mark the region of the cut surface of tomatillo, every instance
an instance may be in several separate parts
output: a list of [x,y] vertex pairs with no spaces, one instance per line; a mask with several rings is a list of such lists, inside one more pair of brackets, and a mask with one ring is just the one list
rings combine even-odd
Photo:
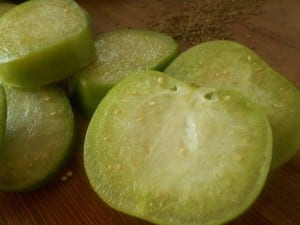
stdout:
[[0,86],[0,155],[3,148],[4,139],[6,123],[7,108],[6,99],[5,93],[3,88],[1,84]]
[[300,149],[300,91],[290,82],[284,77],[275,71],[269,66],[254,52],[246,47],[238,43],[230,41],[209,41],[211,42],[202,43],[187,50],[179,56],[166,68],[165,72],[174,76],[175,78],[189,82],[195,85],[210,87],[231,89],[239,92],[252,101],[260,105],[264,110],[271,124],[273,136],[273,156],[271,168],[275,168],[281,166],[294,156],[296,152]]
[[86,16],[82,9],[72,0],[37,0],[33,1],[27,1],[11,9],[0,18],[0,79],[4,82],[16,87],[35,87],[55,82],[63,79],[86,66],[92,61],[95,52],[94,41],[91,34]]
[[162,225],[202,225],[221,224],[233,219],[247,209],[259,194],[264,184],[268,171],[271,159],[272,145],[272,137],[269,123],[264,113],[257,105],[250,102],[239,94],[235,92],[208,88],[198,88],[179,81],[164,73],[147,71],[131,75],[120,82],[106,95],[97,108],[92,118],[87,131],[84,147],[84,165],[91,185],[95,191],[107,204],[116,209],[134,216]]
[[170,36],[165,34],[143,29],[121,29],[99,35],[96,39],[95,43],[97,56],[95,61],[91,65],[72,77],[70,84],[71,93],[81,109],[86,115],[90,117],[100,101],[108,91],[114,85],[129,74],[135,71],[146,70],[150,69],[157,70],[163,70],[168,63],[178,55],[178,44]]
[[39,187],[55,175],[64,164],[69,157],[74,134],[74,121],[72,109],[68,99],[62,90],[53,86],[47,86],[42,88],[26,89],[18,89],[5,86],[5,90],[7,98],[7,118],[6,131],[3,151],[0,154],[0,190],[5,191],[25,191],[34,189]]

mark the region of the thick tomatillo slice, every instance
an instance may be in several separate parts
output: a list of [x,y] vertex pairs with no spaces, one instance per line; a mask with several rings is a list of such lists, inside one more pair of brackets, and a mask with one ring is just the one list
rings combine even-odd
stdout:
[[92,118],[87,131],[84,148],[84,165],[91,185],[97,194],[108,204],[118,210],[150,221],[157,224],[170,225],[194,225],[221,224],[234,218],[247,209],[258,195],[264,184],[268,171],[271,159],[272,145],[272,137],[270,125],[263,111],[256,104],[252,103],[236,92],[194,87],[175,79],[170,76],[160,72],[148,71],[129,76],[115,86],[100,103]]
[[31,190],[38,187],[46,182],[55,175],[64,164],[68,158],[71,152],[71,146],[73,141],[74,131],[74,121],[72,109],[68,99],[62,90],[53,86],[48,86],[40,88],[28,89],[19,89],[5,86],[5,90],[7,98],[7,121],[4,148],[0,155],[0,190],[5,191],[24,191]]
[[177,43],[169,36],[165,34],[143,29],[122,29],[102,34],[97,37],[95,42],[97,58],[91,65],[72,77],[70,84],[71,93],[83,112],[90,117],[96,108],[99,102],[105,95],[110,88],[130,73],[136,71],[152,69],[155,70],[163,70],[167,64],[177,56],[179,52]]
[[1,84],[0,86],[0,155],[3,148],[4,139],[6,123],[7,108],[6,99],[5,93],[3,88]]
[[0,79],[4,82],[16,87],[36,87],[61,80],[88,65],[93,59],[95,50],[94,43],[85,14],[81,8],[72,0],[32,0],[18,5],[3,15],[0,19]]
[[273,136],[273,151],[272,168],[278,167],[288,161],[297,151],[300,147],[300,92],[286,79],[266,64],[255,52],[240,44],[230,41],[213,41],[200,44],[185,51],[179,56],[166,68],[165,72],[174,76],[175,78],[189,82],[196,85],[220,88],[224,88],[236,90],[254,102],[262,106],[271,124]]

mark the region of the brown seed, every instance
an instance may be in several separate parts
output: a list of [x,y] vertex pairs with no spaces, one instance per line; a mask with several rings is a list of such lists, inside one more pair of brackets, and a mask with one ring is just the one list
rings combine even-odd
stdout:
[[152,106],[156,104],[154,101],[150,101],[148,104],[150,105],[148,106]]
[[44,100],[47,102],[51,100],[51,98],[50,97],[46,97]]
[[62,176],[61,179],[62,181],[66,181],[67,180],[67,176]]
[[143,122],[145,119],[145,117],[143,116],[140,117],[136,120],[139,122]]
[[187,154],[188,150],[187,152],[187,149],[183,148],[182,146],[179,150],[179,154],[183,156]]
[[65,174],[69,177],[73,176],[73,172],[71,171],[69,171]]
[[54,112],[52,112],[48,115],[53,116],[57,114],[58,113]]
[[121,111],[120,109],[116,109],[114,112],[115,115],[119,115]]
[[235,159],[237,162],[241,162],[243,159],[243,157],[239,154],[238,153],[235,157]]
[[227,101],[229,101],[231,98],[231,96],[227,95],[228,96],[224,96],[224,100]]
[[110,163],[107,167],[107,168],[109,171],[112,170],[112,165]]
[[157,81],[160,85],[161,83],[162,85],[163,79],[162,77],[158,77],[157,80]]

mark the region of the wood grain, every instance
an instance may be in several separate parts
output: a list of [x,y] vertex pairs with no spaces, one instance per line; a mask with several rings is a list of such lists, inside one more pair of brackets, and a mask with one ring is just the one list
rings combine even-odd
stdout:
[[[54,180],[44,187],[36,191],[27,193],[0,193],[0,225],[46,225],[50,224],[63,225],[147,225],[151,224],[116,211],[108,206],[98,198],[89,185],[82,164],[82,153],[84,136],[88,121],[77,115],[78,136],[72,158],[64,170]],[[233,33],[233,39],[238,41],[252,48],[259,54],[275,69],[300,88],[300,22],[300,0],[267,0],[263,7],[264,12],[260,15],[244,18],[233,24],[230,28]],[[234,225],[255,225],[259,224],[288,225],[300,225],[300,151],[292,160],[282,167],[270,173],[266,186],[253,206],[246,213],[230,223]],[[149,1],[148,6],[142,5],[147,1],[123,0],[77,0],[90,14],[93,21],[93,31],[95,35],[104,32],[123,27],[146,27],[149,16],[153,11],[170,6],[171,1]],[[66,175],[67,171],[72,171],[72,175],[66,181],[62,181],[61,177]],[[182,50],[189,47],[189,43],[180,42]]]

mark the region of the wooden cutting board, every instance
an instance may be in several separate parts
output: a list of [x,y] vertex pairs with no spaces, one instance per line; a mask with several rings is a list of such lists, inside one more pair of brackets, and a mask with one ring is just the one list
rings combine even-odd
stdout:
[[[36,191],[28,193],[0,193],[0,225],[136,225],[145,225],[149,223],[118,212],[112,209],[99,199],[89,186],[82,164],[83,139],[88,122],[78,115],[77,119],[78,129],[78,136],[73,156],[67,166],[54,180],[44,187]],[[262,14],[241,19],[230,26],[234,39],[252,48],[259,54],[275,69],[285,76],[300,89],[300,0],[267,0],[263,7]],[[262,224],[287,225],[300,225],[300,151],[288,164],[271,173],[264,189],[254,205],[243,215],[230,223],[234,225],[258,225]],[[146,7],[136,0],[77,0],[90,13],[93,21],[93,30],[94,34],[112,30],[123,27],[147,27],[147,18],[149,13],[169,5],[157,0],[147,2],[152,7]],[[191,44],[182,42],[180,47],[184,50]]]

